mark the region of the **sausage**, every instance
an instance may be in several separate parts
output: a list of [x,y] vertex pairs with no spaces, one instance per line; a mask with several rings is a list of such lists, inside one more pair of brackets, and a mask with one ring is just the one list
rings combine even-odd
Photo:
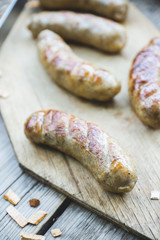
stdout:
[[83,97],[87,99],[93,99],[101,101],[105,101],[110,99],[114,97],[120,90],[120,82],[116,80],[116,79],[111,73],[106,70],[100,69],[95,67],[89,63],[85,62],[74,54],[69,46],[62,40],[60,36],[48,30],[43,30],[39,35],[37,41],[37,45],[39,53],[40,59],[45,68],[51,77],[57,84],[73,93],[78,96]]
[[28,138],[34,142],[40,144],[45,144],[54,148],[62,152],[71,156],[76,159],[86,167],[93,175],[98,182],[107,190],[113,192],[128,192],[132,190],[137,180],[136,168],[134,163],[130,156],[123,150],[115,140],[104,132],[96,125],[86,121],[80,119],[74,116],[60,111],[54,110],[50,110],[46,111],[39,111],[32,114],[27,120],[25,124],[25,133]]
[[131,100],[132,105],[136,113],[143,123],[151,127],[156,128],[160,128],[160,38],[153,38],[149,43],[143,50],[138,53],[134,60],[130,71],[129,86],[129,92]]
[[126,35],[125,28],[121,25],[110,20],[95,16],[91,14],[86,14],[76,13],[68,11],[61,11],[57,12],[44,12],[38,13],[33,15],[30,20],[28,25],[28,29],[32,31],[33,37],[37,37],[40,32],[45,29],[51,30],[60,35],[63,39],[91,46],[92,47],[112,53],[120,51],[125,45],[126,41]]
[[116,21],[124,21],[126,17],[128,10],[128,0],[81,0],[56,0],[58,1],[52,0],[40,0],[41,6],[47,9],[54,9],[52,10],[58,9],[79,10],[86,11],[90,11],[97,14],[107,18],[110,18]]

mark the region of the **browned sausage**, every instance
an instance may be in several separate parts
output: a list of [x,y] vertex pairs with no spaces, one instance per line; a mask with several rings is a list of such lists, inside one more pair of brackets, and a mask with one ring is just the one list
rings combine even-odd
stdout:
[[62,40],[60,36],[48,30],[43,30],[40,34],[37,40],[37,45],[41,61],[47,71],[51,77],[57,84],[75,94],[79,96],[83,97],[87,99],[94,99],[100,101],[105,101],[113,98],[120,90],[120,83],[111,73],[106,70],[98,68],[89,63],[84,61],[76,56],[72,51],[70,47]]
[[121,25],[110,20],[95,16],[91,14],[86,14],[76,13],[68,11],[61,11],[57,12],[41,12],[33,15],[29,23],[28,27],[32,32],[33,36],[36,37],[42,30],[47,29],[55,32],[59,35],[66,40],[72,41],[88,45],[92,47],[109,52],[116,52],[121,50],[125,46],[126,40],[126,33],[125,28]]
[[160,38],[156,38],[151,40],[148,46],[138,53],[138,54],[134,60],[132,66],[130,73],[129,84],[129,91],[132,105],[136,113],[143,123],[154,128],[160,128]]
[[93,12],[97,14],[105,17],[110,18],[116,21],[124,21],[126,17],[128,10],[128,0],[81,0],[40,0],[41,6],[48,9],[66,9],[89,11]]
[[113,192],[128,192],[132,190],[137,180],[137,177],[135,165],[131,158],[119,145],[115,140],[104,132],[96,125],[80,119],[72,115],[67,114],[60,111],[54,110],[47,111],[40,111],[33,114],[28,118],[25,124],[25,133],[27,137],[35,143],[39,143],[46,144],[67,154],[71,156],[81,162],[93,175],[98,182],[107,190]]

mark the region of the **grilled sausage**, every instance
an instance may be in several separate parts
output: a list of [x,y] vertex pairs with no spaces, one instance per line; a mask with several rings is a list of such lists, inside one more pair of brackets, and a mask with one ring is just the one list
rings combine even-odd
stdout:
[[128,0],[82,0],[56,0],[58,1],[52,0],[40,0],[41,6],[48,9],[70,9],[75,10],[90,11],[95,13],[104,17],[110,18],[116,21],[124,21],[126,17],[128,10]]
[[160,38],[156,38],[151,40],[148,46],[146,47],[140,52],[138,54],[134,60],[132,66],[130,73],[129,86],[129,91],[132,105],[136,113],[143,123],[154,128],[160,128]]
[[37,37],[37,36],[42,30],[46,29],[54,31],[66,40],[72,41],[88,45],[95,48],[106,51],[111,52],[116,52],[121,50],[125,46],[126,40],[126,33],[124,27],[118,23],[99,17],[95,16],[91,14],[84,14],[76,13],[68,11],[62,11],[58,12],[44,12],[38,13],[33,15],[28,25],[28,29],[32,30],[33,37]]
[[84,165],[93,175],[98,182],[107,190],[113,192],[128,192],[132,190],[137,180],[136,169],[134,163],[130,157],[119,145],[113,138],[109,136],[104,132],[96,125],[80,119],[72,115],[67,114],[60,111],[54,110],[47,111],[40,111],[32,114],[27,120],[25,124],[25,133],[27,137],[31,140],[36,143],[45,144],[50,146],[63,152],[64,153],[69,155],[76,159]]
[[37,40],[37,44],[41,61],[45,68],[49,74],[57,84],[63,87],[73,93],[79,96],[83,97],[87,99],[93,99],[101,101],[105,101],[110,99],[114,97],[120,90],[120,84],[111,73],[106,70],[101,69],[97,68],[90,64],[77,57],[72,51],[70,47],[56,34],[48,30],[43,30],[40,34]]

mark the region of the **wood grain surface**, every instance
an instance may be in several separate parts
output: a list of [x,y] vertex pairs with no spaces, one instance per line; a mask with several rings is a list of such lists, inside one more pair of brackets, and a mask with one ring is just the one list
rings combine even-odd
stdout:
[[[21,168],[19,167],[13,150],[8,137],[7,137],[5,129],[2,123],[2,119],[0,117],[0,131],[1,135],[0,142],[0,177],[1,181],[0,188],[0,239],[7,240],[11,240],[13,239],[20,240],[20,233],[22,230],[22,228],[18,226],[16,222],[12,220],[10,216],[6,213],[6,208],[11,204],[3,198],[5,192],[10,188],[16,192],[20,196],[21,200],[15,208],[27,218],[31,216],[35,211],[39,210],[43,210],[48,213],[42,222],[36,226],[30,225],[24,226],[23,230],[27,232],[33,232],[38,233],[49,220],[51,218],[58,217],[55,214],[57,210],[66,200],[65,196],[52,189],[45,185],[40,183],[23,172]],[[38,208],[31,208],[28,201],[32,198],[39,198],[41,202]]]
[[[159,132],[148,128],[143,125],[131,109],[127,89],[128,73],[131,62],[136,53],[153,37],[160,34],[156,28],[137,10],[131,5],[126,25],[128,36],[128,44],[121,54],[117,55],[108,55],[85,47],[72,45],[73,50],[81,57],[92,62],[97,65],[108,69],[115,73],[122,82],[122,91],[112,102],[101,104],[94,102],[88,102],[72,95],[54,84],[45,72],[39,62],[36,49],[35,44],[25,26],[28,18],[32,11],[28,9],[24,10],[2,48],[0,56],[0,69],[2,69],[3,77],[0,83],[0,88],[9,90],[10,96],[8,99],[0,99],[0,105],[2,114],[19,161],[22,166],[40,179],[54,187],[90,209],[120,225],[121,226],[144,236],[154,239],[159,239],[160,233],[159,214],[160,206],[158,201],[150,201],[150,191],[159,187]],[[111,135],[118,139],[122,146],[128,150],[137,164],[139,180],[135,188],[131,193],[123,195],[112,194],[104,191],[87,170],[82,167],[79,163],[71,158],[53,150],[33,145],[25,138],[23,131],[23,123],[30,113],[42,109],[48,109],[53,108],[77,115],[79,117],[98,124],[102,128]]]
[[61,235],[60,240],[75,240],[79,239],[88,240],[136,240],[140,239],[136,237],[131,234],[124,231],[123,232],[121,228],[113,227],[113,223],[107,223],[105,219],[99,217],[94,213],[92,213],[74,203],[72,203],[61,216],[52,226],[47,232],[45,235],[47,240],[53,240],[53,238],[51,234],[51,230],[59,227],[62,232],[62,237]]
[[[23,208],[18,208],[24,216],[29,216],[27,212],[32,213],[38,208],[34,209],[30,208],[28,200],[31,198],[38,197],[41,201],[39,209],[46,209],[51,217],[44,219],[41,225],[33,226],[29,225],[25,227],[25,231],[30,232],[38,233],[46,236],[46,240],[53,239],[50,230],[58,226],[62,227],[63,233],[61,237],[63,239],[69,238],[73,240],[84,240],[84,236],[87,239],[97,240],[97,236],[102,240],[105,234],[105,239],[110,239],[110,236],[118,237],[118,240],[137,240],[137,238],[111,223],[106,220],[99,217],[83,208],[78,206],[78,204],[68,204],[71,202],[61,194],[57,194],[57,191],[51,189],[43,184],[39,184],[34,178],[30,177],[20,169],[17,161],[4,125],[0,115],[0,131],[1,135],[0,142],[0,179],[4,179],[1,181],[0,196],[0,227],[0,235],[3,240],[14,240],[12,239],[20,240],[20,232],[23,230],[7,215],[6,208],[11,204],[2,197],[8,188],[12,188],[21,198]],[[47,205],[52,202],[53,207],[49,205],[49,209]],[[95,227],[97,233],[93,234]]]

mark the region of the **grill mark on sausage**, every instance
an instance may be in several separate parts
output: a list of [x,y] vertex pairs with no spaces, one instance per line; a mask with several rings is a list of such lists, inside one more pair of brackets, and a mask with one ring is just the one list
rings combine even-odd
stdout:
[[35,115],[34,113],[31,117],[30,116],[28,123],[27,121],[26,127],[29,132],[35,131],[42,132],[42,127],[44,119],[44,113],[42,112],[38,112],[42,114]]
[[[157,38],[150,41],[149,45],[146,47],[139,53],[137,55],[133,62],[132,67],[130,72],[129,89],[131,100],[137,114],[141,119],[144,122],[149,126],[156,127],[160,126],[160,123],[158,123],[160,120],[160,39]],[[154,117],[156,112],[156,118]]]
[[66,130],[65,132],[66,126],[65,121],[64,119],[66,118],[66,114],[58,111],[55,111],[53,115],[52,121],[53,119],[53,123],[55,126],[55,135],[58,141],[59,138],[64,141],[66,136]]
[[106,141],[105,137],[107,137],[103,135],[103,133],[97,126],[90,123],[87,123],[88,127],[88,148],[91,153],[95,156],[97,156],[97,165],[102,168],[106,168],[106,166],[104,162],[104,159],[107,158],[107,150],[108,150],[106,145]]
[[69,127],[70,131],[70,134],[73,139],[81,144],[81,147],[86,147],[87,145],[87,134],[86,136],[87,130],[87,126],[85,122],[85,121],[78,119],[72,116],[70,119]]
[[46,134],[50,132],[53,132],[55,128],[54,124],[53,123],[53,119],[52,121],[53,117],[53,111],[49,110],[50,111],[46,112],[45,117],[45,132]]
[[97,155],[98,153],[99,155],[100,149],[100,144],[98,140],[99,140],[99,137],[100,133],[99,129],[94,126],[90,123],[86,124],[88,125],[88,130],[90,131],[88,131],[89,147],[89,151],[93,152],[92,153]]

